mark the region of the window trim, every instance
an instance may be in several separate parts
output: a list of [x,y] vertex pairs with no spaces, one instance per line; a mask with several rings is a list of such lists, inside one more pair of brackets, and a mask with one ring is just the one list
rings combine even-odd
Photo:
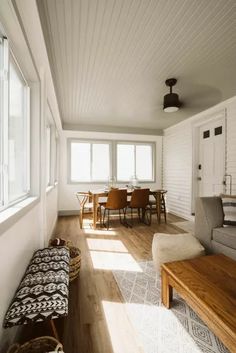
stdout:
[[110,151],[109,155],[110,159],[110,177],[116,177],[116,184],[125,184],[130,183],[130,180],[123,181],[117,180],[117,144],[144,145],[150,145],[152,149],[152,180],[139,180],[139,184],[145,184],[150,183],[148,184],[156,183],[156,141],[150,141],[122,140],[96,139],[82,138],[76,137],[74,138],[67,138],[67,184],[73,185],[90,184],[97,184],[103,185],[108,182],[108,180],[102,181],[71,181],[71,142],[86,142],[91,144],[94,143],[108,143],[110,146]]
[[[3,53],[3,66],[4,74],[8,77],[3,79],[3,83],[1,87],[1,93],[3,96],[4,101],[2,113],[3,113],[2,118],[1,145],[1,158],[0,163],[2,170],[1,184],[2,190],[2,202],[0,205],[0,212],[4,211],[11,207],[15,207],[19,203],[30,197],[31,184],[30,179],[30,166],[31,162],[30,145],[30,128],[31,124],[30,119],[30,87],[26,79],[10,46],[7,38],[3,37],[3,44],[5,47]],[[9,132],[8,125],[9,127],[10,101],[10,81],[9,77],[10,71],[10,60],[24,86],[24,100],[23,104],[24,110],[24,131],[26,139],[25,154],[25,160],[26,166],[24,178],[25,180],[26,192],[22,193],[21,195],[13,200],[9,201]]]

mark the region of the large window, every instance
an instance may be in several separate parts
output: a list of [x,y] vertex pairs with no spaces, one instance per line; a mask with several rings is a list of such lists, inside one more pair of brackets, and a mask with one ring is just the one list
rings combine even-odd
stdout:
[[76,141],[70,141],[70,182],[108,182],[110,175],[110,142],[102,142]]
[[116,144],[117,176],[117,181],[125,182],[131,180],[132,178],[136,178],[142,182],[148,181],[146,182],[154,181],[154,170],[153,166],[154,162],[154,151],[153,144],[133,143],[126,143],[128,142],[120,143],[119,142]]
[[0,58],[1,72],[5,73],[1,85],[0,97],[1,103],[0,128],[1,136],[1,152],[0,156],[1,170],[0,186],[1,206],[5,207],[14,202],[26,196],[29,192],[30,185],[29,184],[29,89],[27,84],[12,54],[9,55],[7,40],[3,38],[0,45]]
[[112,141],[114,142],[101,141],[69,140],[68,146],[69,152],[68,159],[69,157],[69,182],[103,182],[107,183],[110,177],[116,178],[117,182],[129,182],[131,179],[136,178],[141,182],[152,182],[155,180],[154,169],[154,159],[155,143],[137,143]]

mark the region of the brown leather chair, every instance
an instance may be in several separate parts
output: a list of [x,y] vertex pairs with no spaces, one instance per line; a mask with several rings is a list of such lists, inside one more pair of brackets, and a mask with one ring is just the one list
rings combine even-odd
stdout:
[[[120,223],[126,226],[128,226],[127,222],[126,221],[126,209],[128,204],[127,197],[127,190],[125,189],[113,189],[109,191],[107,201],[103,207],[104,207],[103,220],[103,225],[107,227],[108,230],[109,228],[110,215],[110,211],[117,210],[119,211],[119,215]],[[108,214],[107,219],[107,224],[105,224],[105,221],[106,213]],[[121,209],[123,213],[123,220],[122,222],[121,213]]]
[[144,223],[150,225],[151,223],[151,210],[149,204],[149,197],[150,191],[147,187],[147,189],[136,189],[132,192],[131,199],[128,205],[128,209],[129,207],[131,211],[131,221],[133,224],[133,210],[137,208],[138,212],[139,220]]

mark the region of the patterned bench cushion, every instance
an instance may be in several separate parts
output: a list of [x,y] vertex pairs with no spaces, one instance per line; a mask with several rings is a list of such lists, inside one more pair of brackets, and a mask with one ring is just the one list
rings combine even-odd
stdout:
[[32,322],[42,321],[46,319],[54,319],[68,314],[68,297],[69,275],[69,259],[70,261],[69,250],[67,247],[50,247],[36,251],[33,256],[22,280],[9,307],[5,317],[3,325],[5,328],[17,325],[26,324]]

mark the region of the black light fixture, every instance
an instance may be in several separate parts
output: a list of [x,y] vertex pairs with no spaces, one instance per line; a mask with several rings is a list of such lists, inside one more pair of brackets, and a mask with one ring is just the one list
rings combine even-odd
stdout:
[[170,93],[169,93],[164,96],[164,100],[163,109],[164,111],[169,113],[178,111],[181,105],[179,99],[178,94],[174,93],[172,93],[172,86],[176,85],[177,79],[173,78],[170,78],[165,81],[166,86],[170,87]]

